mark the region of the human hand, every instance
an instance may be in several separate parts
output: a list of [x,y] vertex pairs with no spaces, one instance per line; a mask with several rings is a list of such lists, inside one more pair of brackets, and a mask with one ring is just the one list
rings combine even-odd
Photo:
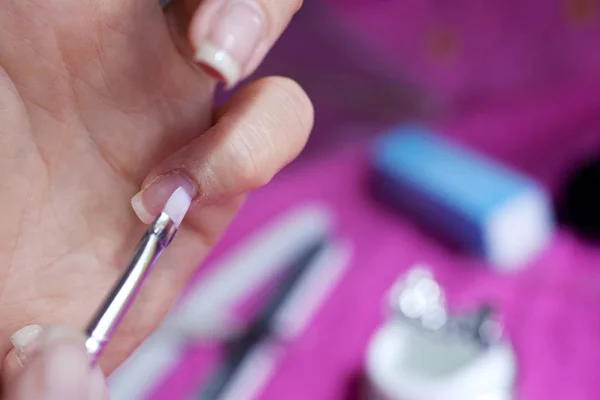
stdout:
[[[220,71],[231,86],[252,72],[297,10],[300,0],[177,0],[165,12],[152,0],[6,0],[0,9],[0,136],[0,221],[0,352],[6,356],[2,373],[5,378],[16,364],[8,337],[23,326],[64,324],[82,329],[120,274],[144,228],[128,204],[131,197],[143,187],[145,191],[132,202],[143,220],[158,213],[173,190],[182,185],[194,198],[194,203],[176,239],[154,270],[100,363],[109,374],[160,322],[194,270],[217,241],[241,205],[245,193],[268,182],[273,175],[301,151],[312,125],[312,105],[298,85],[284,78],[265,78],[243,87],[228,103],[213,111],[214,80],[205,71]],[[221,10],[229,6],[234,15],[229,21]],[[204,67],[192,61],[197,50]],[[227,51],[214,53],[220,45]]]
[[80,331],[63,326],[55,326],[43,330],[38,326],[31,326],[17,332],[13,337],[15,347],[19,354],[22,369],[8,382],[2,398],[8,400],[109,400],[109,393],[103,371],[97,366],[91,366],[90,359],[85,346],[85,338]]

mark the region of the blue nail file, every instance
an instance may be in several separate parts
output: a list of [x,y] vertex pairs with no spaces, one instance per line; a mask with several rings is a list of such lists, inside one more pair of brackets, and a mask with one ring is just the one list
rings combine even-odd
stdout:
[[554,226],[551,201],[546,191],[532,179],[510,168],[443,138],[424,126],[399,126],[381,137],[374,146],[373,163],[388,202],[399,207],[452,243],[457,244],[481,256],[492,265],[501,269],[514,269],[523,265],[545,247],[549,240]]

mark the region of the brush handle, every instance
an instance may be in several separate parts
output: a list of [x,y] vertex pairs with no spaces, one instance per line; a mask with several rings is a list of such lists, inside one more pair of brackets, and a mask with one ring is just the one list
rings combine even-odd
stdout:
[[92,360],[92,364],[96,363],[111,338],[113,333],[130,307],[151,270],[175,235],[177,229],[168,214],[161,213],[142,238],[129,264],[89,324],[85,332],[87,336],[86,347]]

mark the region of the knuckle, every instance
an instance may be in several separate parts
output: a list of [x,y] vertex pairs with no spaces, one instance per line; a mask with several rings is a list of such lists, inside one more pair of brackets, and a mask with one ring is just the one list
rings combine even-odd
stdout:
[[276,95],[278,102],[282,108],[284,113],[291,122],[300,126],[303,131],[307,132],[311,130],[314,122],[314,108],[312,102],[307,94],[301,86],[295,81],[289,78],[283,77],[273,77],[272,81],[276,91]]
[[238,144],[234,150],[235,157],[233,166],[236,171],[235,175],[238,181],[236,184],[248,190],[256,189],[265,185],[271,180],[272,174],[269,169],[267,149],[261,141],[259,135],[249,126],[245,128],[246,134],[239,137]]
[[271,181],[272,177],[271,175],[264,172],[265,171],[256,170],[252,176],[247,176],[247,185],[250,190],[257,189],[266,185]]
[[241,187],[242,186],[247,190],[253,190],[261,187],[269,183],[272,177],[268,172],[258,164],[254,162],[253,158],[247,158],[245,163],[239,165],[240,169],[238,173],[238,176],[242,183]]
[[242,102],[252,103],[254,112],[250,114],[242,113],[228,118],[224,117],[219,122],[222,129],[229,132],[227,142],[222,153],[227,155],[226,163],[223,158],[218,163],[228,171],[227,176],[220,178],[224,185],[236,192],[252,190],[268,184],[277,171],[293,159],[304,147],[313,123],[313,106],[304,90],[292,79],[280,77],[272,77],[256,81],[248,86],[242,94]]

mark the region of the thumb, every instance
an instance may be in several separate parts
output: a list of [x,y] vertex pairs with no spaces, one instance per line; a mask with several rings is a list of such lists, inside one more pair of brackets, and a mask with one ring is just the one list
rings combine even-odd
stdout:
[[104,376],[99,367],[91,367],[90,360],[85,345],[85,338],[82,333],[71,328],[57,326],[41,331],[39,335],[32,335],[30,327],[25,328],[15,334],[12,339],[17,353],[21,353],[20,358],[23,364],[23,370],[13,379],[7,383],[5,400],[107,400],[109,396]]
[[287,78],[269,77],[252,82],[238,91],[216,114],[216,123],[206,132],[200,135],[154,168],[146,178],[141,190],[132,200],[133,208],[143,222],[150,223],[160,212],[174,191],[180,187],[184,188],[195,201],[187,220],[197,226],[205,226],[206,216],[200,212],[201,208],[220,203],[224,200],[235,198],[268,183],[272,177],[298,155],[307,141],[313,122],[313,110],[311,102],[298,84]]

